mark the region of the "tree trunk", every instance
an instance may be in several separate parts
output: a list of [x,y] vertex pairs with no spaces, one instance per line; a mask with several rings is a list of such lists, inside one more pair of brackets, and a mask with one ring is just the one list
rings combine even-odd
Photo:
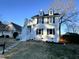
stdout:
[[61,23],[59,23],[59,41],[61,37]]

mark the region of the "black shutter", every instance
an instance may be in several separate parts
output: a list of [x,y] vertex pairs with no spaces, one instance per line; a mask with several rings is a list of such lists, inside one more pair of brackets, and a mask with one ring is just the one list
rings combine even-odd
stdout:
[[55,15],[53,18],[53,23],[55,23]]
[[55,29],[53,29],[53,35],[55,35]]

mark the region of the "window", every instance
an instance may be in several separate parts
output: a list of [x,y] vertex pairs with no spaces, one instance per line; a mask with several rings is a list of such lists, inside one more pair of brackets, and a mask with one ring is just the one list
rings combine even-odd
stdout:
[[40,19],[38,17],[37,20],[37,25],[39,23]]
[[41,11],[40,13],[41,17],[43,14]]
[[52,23],[53,18],[51,16],[49,22]]
[[43,25],[44,21],[44,17],[40,18],[37,18],[37,24],[40,23],[42,23]]
[[42,20],[42,25],[44,22],[44,17],[42,17],[41,22]]
[[50,11],[50,14],[52,14],[52,11]]
[[52,23],[52,19],[53,21],[52,17],[49,18],[48,16],[47,21],[48,24]]
[[38,15],[43,16],[44,15],[44,11],[40,10],[40,14]]
[[47,35],[51,34],[55,35],[55,29],[47,29]]
[[27,26],[28,29],[31,33],[31,26]]
[[53,34],[53,33],[52,29],[47,29],[47,35],[52,34]]
[[42,34],[43,36],[43,29],[37,29],[36,32],[37,35]]
[[47,24],[49,24],[49,17],[47,17]]
[[55,23],[55,17],[51,17],[49,18],[49,16],[47,19],[47,23],[50,24],[51,23]]

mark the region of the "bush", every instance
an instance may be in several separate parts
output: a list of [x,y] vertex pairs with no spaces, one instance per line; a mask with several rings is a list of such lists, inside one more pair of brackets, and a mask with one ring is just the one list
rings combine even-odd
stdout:
[[62,37],[66,42],[67,43],[74,43],[79,44],[79,34],[75,33],[68,33],[64,35],[62,35]]
[[1,36],[0,37],[0,38],[4,38],[4,35],[3,35]]
[[15,38],[18,36],[18,32],[14,32],[13,35],[14,39]]
[[9,38],[9,35],[6,35],[6,38]]

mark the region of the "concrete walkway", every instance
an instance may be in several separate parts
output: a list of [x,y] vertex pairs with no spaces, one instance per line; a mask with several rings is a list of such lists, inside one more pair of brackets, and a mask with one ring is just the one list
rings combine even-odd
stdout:
[[0,59],[7,59],[3,57],[5,56],[4,55],[0,55]]

